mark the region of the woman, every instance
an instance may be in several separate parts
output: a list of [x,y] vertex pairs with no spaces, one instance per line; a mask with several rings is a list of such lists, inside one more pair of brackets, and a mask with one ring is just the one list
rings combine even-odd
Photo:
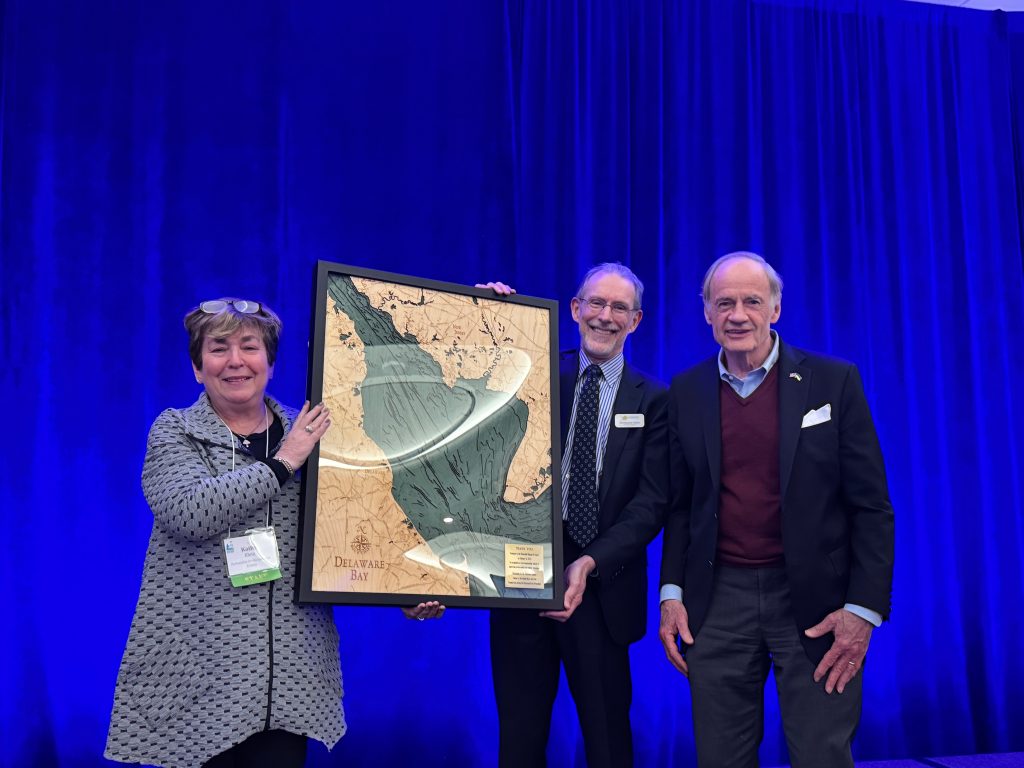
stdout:
[[[333,747],[345,732],[337,633],[329,607],[293,603],[300,484],[293,476],[332,423],[326,407],[306,403],[297,414],[265,394],[272,373],[282,324],[275,313],[257,302],[227,298],[203,303],[184,317],[194,374],[205,390],[190,408],[164,410],[150,429],[142,478],[143,491],[155,518],[145,561],[141,591],[119,673],[105,755],[110,759],[170,766],[303,766],[308,737]],[[443,606],[429,602],[404,611],[409,618],[432,618],[443,613]],[[238,553],[254,542],[265,557],[261,568],[237,561]],[[274,541],[279,553],[279,568],[273,568]]]

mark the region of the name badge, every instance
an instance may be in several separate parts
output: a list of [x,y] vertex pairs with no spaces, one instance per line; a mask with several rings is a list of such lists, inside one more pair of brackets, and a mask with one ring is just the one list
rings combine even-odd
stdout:
[[643,413],[636,413],[634,414],[615,414],[614,421],[615,427],[620,428],[642,428],[645,424],[645,418]]
[[229,578],[233,587],[240,587],[272,581],[281,578],[279,551],[273,526],[247,530],[244,535],[223,539],[223,549]]

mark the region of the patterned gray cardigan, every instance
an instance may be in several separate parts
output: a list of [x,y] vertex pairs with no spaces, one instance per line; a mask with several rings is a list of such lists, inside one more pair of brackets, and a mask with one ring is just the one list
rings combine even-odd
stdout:
[[[269,727],[305,735],[333,747],[345,732],[337,633],[329,607],[296,605],[293,601],[300,485],[292,478],[281,488],[271,468],[236,450],[232,472],[232,437],[203,394],[191,408],[164,410],[150,429],[142,478],[143,491],[155,518],[143,570],[141,591],[118,675],[105,756],[115,760],[156,764],[173,768],[198,765],[267,726],[269,705]],[[230,525],[232,535],[264,524],[269,501],[280,550],[282,580],[234,589],[227,578],[220,544]],[[295,414],[268,397],[267,404],[287,428]]]

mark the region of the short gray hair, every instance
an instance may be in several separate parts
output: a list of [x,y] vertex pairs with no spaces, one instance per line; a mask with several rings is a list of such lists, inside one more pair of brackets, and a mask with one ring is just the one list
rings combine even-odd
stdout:
[[782,278],[778,273],[763,257],[756,253],[748,251],[735,251],[724,255],[715,260],[708,269],[704,276],[702,292],[703,301],[706,307],[710,301],[711,282],[714,275],[724,262],[739,258],[744,258],[757,263],[763,268],[769,283],[771,303],[773,307],[778,306],[781,300],[783,285]]
[[634,310],[641,309],[644,287],[642,282],[630,268],[618,262],[605,262],[594,266],[584,275],[576,291],[576,296],[582,298],[583,291],[587,284],[599,274],[615,274],[625,279],[633,285],[635,293],[635,303]]

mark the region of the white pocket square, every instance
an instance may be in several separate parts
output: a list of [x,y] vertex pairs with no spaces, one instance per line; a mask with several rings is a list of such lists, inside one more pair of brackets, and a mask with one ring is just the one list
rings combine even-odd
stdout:
[[831,405],[828,403],[816,409],[809,411],[803,416],[801,428],[806,428],[830,421],[831,417]]

